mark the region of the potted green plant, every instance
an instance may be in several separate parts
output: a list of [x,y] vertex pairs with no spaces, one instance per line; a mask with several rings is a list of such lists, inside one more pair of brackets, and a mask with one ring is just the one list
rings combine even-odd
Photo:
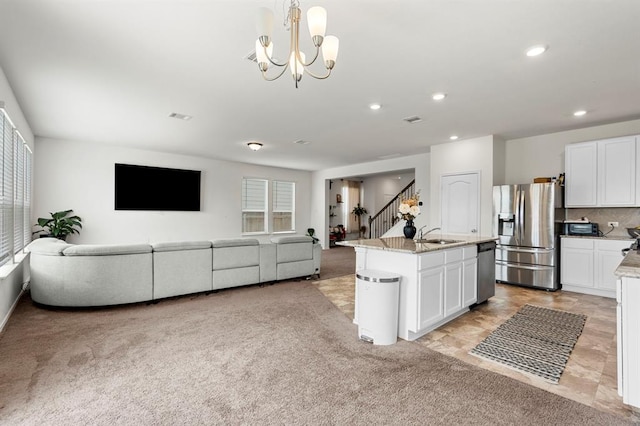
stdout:
[[359,233],[360,238],[363,234],[361,223],[361,216],[362,216],[368,213],[367,210],[358,203],[356,207],[353,208],[352,213],[353,214],[355,215],[357,219],[359,232]]
[[82,226],[80,217],[75,215],[70,215],[74,210],[66,210],[53,213],[50,213],[51,217],[49,218],[38,218],[36,226],[43,228],[33,233],[35,234],[42,233],[41,237],[52,237],[65,240],[68,235],[73,233],[78,234]]

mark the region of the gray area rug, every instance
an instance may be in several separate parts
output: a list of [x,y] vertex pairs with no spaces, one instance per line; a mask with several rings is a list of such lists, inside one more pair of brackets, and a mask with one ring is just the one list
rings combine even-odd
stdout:
[[546,308],[526,304],[518,312],[495,330],[474,348],[469,353],[543,378],[553,383],[558,383],[574,346],[583,329],[587,316]]
[[417,343],[404,341],[388,346],[374,346],[357,339],[357,327],[308,281],[230,289],[213,294],[179,298],[148,306],[143,304],[100,310],[62,311],[44,310],[33,306],[28,296],[22,299],[0,339],[0,424],[15,425],[378,425],[605,425],[629,424],[624,419],[432,351]]

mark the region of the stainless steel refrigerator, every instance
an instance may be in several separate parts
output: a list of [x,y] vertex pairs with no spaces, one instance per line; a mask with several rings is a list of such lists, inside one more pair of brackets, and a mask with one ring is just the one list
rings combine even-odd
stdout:
[[530,184],[493,186],[494,215],[493,232],[498,238],[496,250],[496,281],[506,283],[554,291],[560,288],[560,256],[559,237],[565,216],[563,202],[563,187],[554,183],[535,183]]

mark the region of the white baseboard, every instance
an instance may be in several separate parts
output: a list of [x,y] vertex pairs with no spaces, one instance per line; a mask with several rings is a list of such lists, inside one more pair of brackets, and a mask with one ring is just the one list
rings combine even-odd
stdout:
[[5,325],[7,324],[9,319],[12,314],[25,291],[23,289],[18,296],[7,313],[0,324],[0,332],[1,334],[4,330]]

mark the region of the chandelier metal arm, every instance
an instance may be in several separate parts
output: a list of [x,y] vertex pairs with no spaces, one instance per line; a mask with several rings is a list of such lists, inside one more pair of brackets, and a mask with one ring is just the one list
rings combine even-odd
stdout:
[[327,79],[331,74],[331,69],[326,70],[328,71],[326,75],[322,76],[319,76],[315,74],[305,67],[306,72],[312,77],[320,80]]
[[278,74],[273,77],[267,77],[267,76],[266,72],[261,70],[262,77],[267,81],[273,81],[279,78],[280,77],[286,72],[288,68],[288,64],[284,64],[284,66]]

